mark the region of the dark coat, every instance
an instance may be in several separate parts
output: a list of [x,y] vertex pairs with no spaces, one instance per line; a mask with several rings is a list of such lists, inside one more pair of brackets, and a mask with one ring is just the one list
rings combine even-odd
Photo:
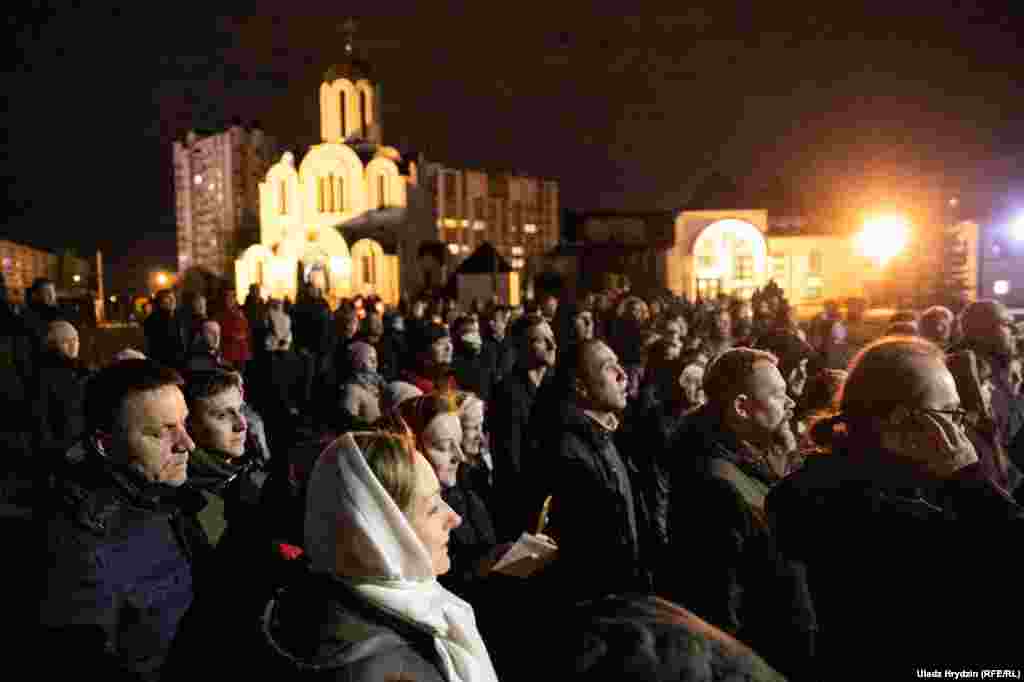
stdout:
[[655,406],[647,412],[624,424],[616,440],[620,451],[635,465],[639,475],[637,488],[645,500],[650,520],[650,540],[653,551],[660,555],[667,550],[668,544],[669,511],[671,494],[671,482],[670,471],[676,459],[687,455],[673,450],[673,443],[676,435],[691,411],[676,401],[668,401]]
[[642,548],[641,531],[647,525],[646,513],[637,503],[629,468],[616,449],[613,432],[599,425],[574,405],[564,411],[559,430],[544,441],[546,449],[550,448],[549,471],[550,493],[552,497],[549,531],[559,545],[559,554],[548,573],[558,595],[566,599],[585,599],[620,592],[649,592],[652,587]]
[[469,586],[477,580],[476,570],[479,561],[489,553],[498,543],[490,514],[481,498],[477,495],[463,471],[464,467],[460,467],[459,479],[455,486],[443,488],[442,495],[444,500],[462,519],[461,525],[451,530],[449,544],[449,554],[451,561],[451,570],[440,578],[440,582],[451,591],[469,601],[471,597]]
[[546,614],[544,632],[547,636],[540,638],[540,651],[535,652],[536,659],[546,661],[546,678],[561,680],[615,680],[619,682],[715,682],[727,680],[742,680],[752,682],[783,682],[784,678],[773,670],[748,647],[680,606],[653,596],[628,594],[612,596],[579,604],[564,615],[552,618]]
[[263,648],[254,658],[262,664],[257,669],[265,679],[291,680],[296,679],[336,680],[340,682],[379,681],[407,679],[419,682],[446,682],[446,676],[430,630],[423,626],[386,613],[331,576],[308,574],[301,576],[268,605],[263,620],[264,639]]
[[406,368],[408,351],[408,346],[405,333],[392,330],[383,335],[377,347],[378,357],[378,373],[388,382],[397,380],[401,373]]
[[188,342],[176,317],[161,309],[155,309],[146,319],[143,324],[146,341],[146,355],[157,362],[173,368],[180,368],[185,360]]
[[202,506],[202,498],[186,486],[176,488],[142,482],[135,473],[120,468],[92,448],[84,448],[81,458],[69,462],[58,481],[58,494],[48,511],[45,592],[40,604],[41,640],[39,650],[53,653],[37,662],[41,675],[50,678],[76,677],[87,671],[91,678],[110,680],[157,680],[179,623],[193,600],[193,561],[202,561],[208,549],[194,516]]
[[809,582],[821,624],[818,655],[823,680],[840,668],[848,679],[877,678],[876,661],[885,661],[892,671],[919,668],[1010,667],[1020,646],[1015,629],[1006,627],[1005,614],[1019,614],[1024,601],[1009,579],[1009,568],[995,538],[1013,539],[1024,512],[980,476],[975,465],[963,471],[956,481],[922,487],[922,480],[868,453],[857,456],[841,453],[810,458],[804,468],[783,481],[768,496],[767,505],[781,550],[806,564]]
[[707,405],[688,418],[670,446],[676,458],[670,474],[669,551],[675,557],[693,557],[683,565],[664,565],[658,581],[660,592],[693,610],[695,614],[747,643],[777,669],[795,679],[802,679],[813,657],[816,620],[803,566],[782,555],[777,546],[762,503],[774,483],[760,467],[753,463],[744,446],[715,417]]
[[195,679],[195,675],[209,676],[217,672],[229,673],[236,670],[235,658],[222,652],[249,650],[260,641],[259,621],[263,607],[281,581],[281,562],[277,550],[279,543],[287,540],[286,516],[280,507],[272,508],[265,492],[271,485],[259,459],[248,455],[233,460],[215,451],[197,449],[189,458],[189,486],[201,492],[207,503],[196,517],[213,548],[210,560],[202,572],[203,581],[197,590],[194,603],[182,622],[165,670],[164,680]]
[[[530,421],[534,403],[538,395],[538,387],[531,382],[525,370],[520,369],[504,377],[496,389],[493,404],[489,406],[487,424],[491,437],[491,449],[494,465],[494,486],[495,506],[491,511],[497,527],[498,538],[503,541],[516,539],[525,530],[529,517],[540,510],[539,506],[534,509],[522,500],[525,483],[523,476],[523,458],[527,457],[537,434],[530,431]],[[549,381],[550,370],[541,385]]]
[[490,364],[492,356],[482,353],[474,353],[460,341],[456,341],[452,364],[452,368],[457,382],[461,389],[474,393],[486,403],[490,403],[497,373],[496,367]]
[[63,455],[85,432],[85,389],[91,374],[76,361],[70,360],[55,352],[50,352],[41,357],[31,398],[31,413],[35,420],[35,435],[33,444],[38,463],[51,471]]

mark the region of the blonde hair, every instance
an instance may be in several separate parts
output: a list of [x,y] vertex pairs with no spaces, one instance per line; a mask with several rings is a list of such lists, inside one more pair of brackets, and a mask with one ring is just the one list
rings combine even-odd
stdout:
[[386,430],[368,432],[356,432],[352,435],[371,471],[401,511],[408,516],[415,498],[416,478],[415,457],[418,456],[408,434]]

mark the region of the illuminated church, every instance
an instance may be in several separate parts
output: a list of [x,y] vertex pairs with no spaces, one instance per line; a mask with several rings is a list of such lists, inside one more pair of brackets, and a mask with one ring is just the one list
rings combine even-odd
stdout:
[[373,83],[369,64],[353,56],[351,38],[345,46],[346,60],[328,70],[319,89],[321,143],[311,147],[300,161],[287,151],[259,184],[259,242],[246,249],[235,262],[236,291],[242,299],[251,284],[259,285],[264,296],[295,300],[300,287],[307,283],[317,285],[332,303],[343,297],[374,294],[393,305],[399,298],[401,268],[418,269],[417,244],[437,237],[429,201],[419,187],[416,161],[404,159],[396,149],[382,144],[380,89]]

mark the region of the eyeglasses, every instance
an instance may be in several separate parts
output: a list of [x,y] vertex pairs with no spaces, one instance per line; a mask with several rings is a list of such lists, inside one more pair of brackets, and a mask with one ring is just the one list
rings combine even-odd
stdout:
[[950,420],[954,425],[959,426],[963,425],[967,415],[968,415],[968,411],[962,408],[957,408],[950,410],[942,410],[926,408],[918,408],[910,412],[914,413],[935,414],[948,415]]

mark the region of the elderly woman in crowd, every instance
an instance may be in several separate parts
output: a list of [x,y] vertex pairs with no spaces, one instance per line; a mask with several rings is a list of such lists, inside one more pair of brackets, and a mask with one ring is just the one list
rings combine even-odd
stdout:
[[[785,479],[769,493],[766,506],[781,551],[788,559],[804,562],[821,629],[818,641],[819,679],[831,679],[840,668],[846,677],[868,678],[877,676],[876,660],[894,668],[910,670],[926,659],[932,665],[958,668],[980,660],[999,660],[1016,646],[1015,635],[994,625],[1003,613],[1018,612],[1023,600],[1010,590],[987,595],[979,583],[1004,571],[998,543],[993,546],[983,529],[994,524],[1012,534],[1008,521],[1024,521],[1024,512],[979,470],[977,454],[964,427],[965,410],[940,348],[918,337],[884,338],[866,347],[854,360],[840,396],[837,413],[812,427],[813,440],[828,453],[809,458],[804,469]],[[960,520],[960,524],[942,523],[948,519]]]
[[305,534],[311,573],[299,575],[293,584],[267,606],[263,627],[271,654],[264,672],[280,679],[310,678],[356,681],[412,679],[439,682],[470,682],[498,680],[488,650],[478,631],[473,607],[441,586],[436,577],[446,574],[451,566],[448,549],[451,533],[462,521],[442,498],[442,488],[432,467],[408,439],[388,432],[345,433],[320,456],[309,480]]

